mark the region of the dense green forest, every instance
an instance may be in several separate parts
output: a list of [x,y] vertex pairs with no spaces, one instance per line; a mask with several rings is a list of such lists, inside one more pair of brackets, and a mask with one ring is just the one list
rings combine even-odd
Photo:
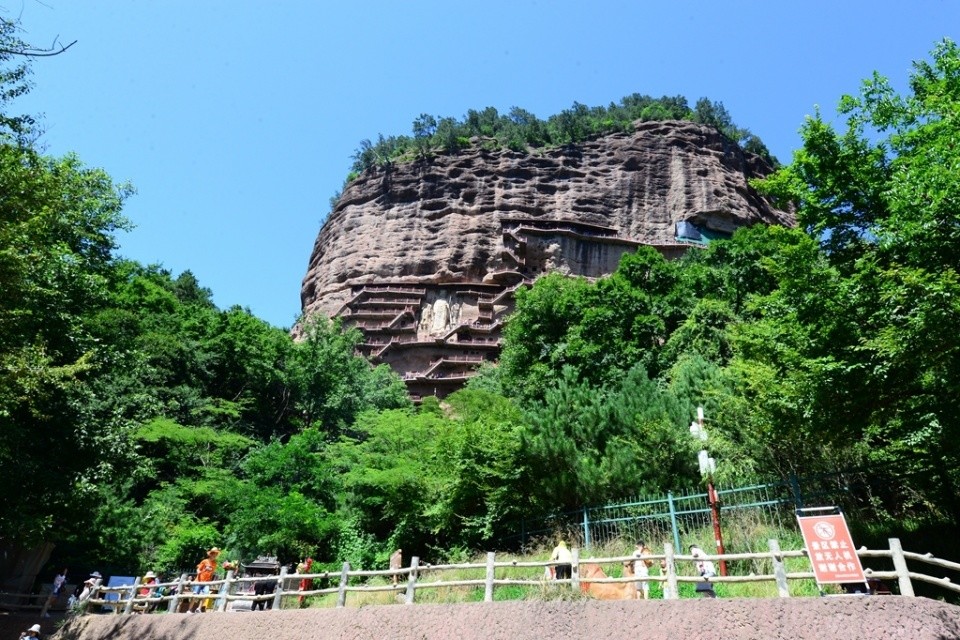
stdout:
[[274,553],[287,563],[310,553],[323,565],[383,566],[395,547],[437,561],[492,547],[513,532],[517,518],[631,496],[694,487],[701,482],[687,425],[699,404],[711,415],[719,482],[731,484],[851,467],[882,467],[904,496],[894,510],[876,510],[880,525],[960,521],[960,278],[960,50],[951,42],[938,43],[929,61],[917,62],[908,93],[900,96],[878,75],[840,102],[846,128],[838,131],[815,114],[802,125],[803,148],[758,188],[797,210],[799,229],[752,227],[670,263],[648,248],[625,257],[614,275],[593,282],[550,275],[518,293],[500,364],[487,368],[460,393],[411,405],[397,376],[354,355],[360,335],[324,318],[306,320],[301,341],[238,308],[218,309],[195,277],[117,258],[115,232],[128,226],[121,209],[133,190],[72,156],[49,158],[36,148],[37,123],[16,111],[16,97],[28,89],[29,59],[17,56],[17,26],[3,21],[0,52],[0,467],[0,547],[56,542],[53,562],[126,573],[191,568],[206,547],[217,545],[233,560]]
[[354,155],[353,172],[358,173],[376,167],[382,167],[397,161],[426,157],[436,152],[453,153],[470,145],[472,137],[481,140],[489,148],[504,148],[524,152],[541,148],[575,144],[610,133],[632,131],[634,121],[667,120],[689,120],[712,126],[746,150],[772,159],[764,143],[747,129],[737,126],[722,103],[700,98],[692,109],[684,96],[665,96],[658,98],[635,93],[607,106],[589,107],[578,102],[544,121],[521,107],[512,107],[508,114],[500,114],[496,108],[488,107],[480,111],[470,109],[462,119],[421,114],[412,123],[412,136],[378,136],[377,141],[363,140]]

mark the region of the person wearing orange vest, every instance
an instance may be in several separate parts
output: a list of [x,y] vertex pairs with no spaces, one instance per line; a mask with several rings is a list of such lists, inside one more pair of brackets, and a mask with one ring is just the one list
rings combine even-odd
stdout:
[[[214,547],[208,550],[206,557],[196,566],[197,572],[195,583],[201,583],[213,581],[217,567],[217,559],[220,553],[220,548]],[[206,604],[202,598],[197,598],[191,604],[189,613],[196,613],[198,608],[203,612],[207,609]],[[205,594],[210,592],[209,585],[197,584],[194,587],[194,593],[199,594]]]

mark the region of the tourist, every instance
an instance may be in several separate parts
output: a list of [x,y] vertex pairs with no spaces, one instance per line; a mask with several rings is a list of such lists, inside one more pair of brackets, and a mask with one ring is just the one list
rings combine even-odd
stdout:
[[[634,577],[645,578],[649,577],[649,569],[654,562],[648,558],[652,552],[646,545],[644,541],[640,541],[635,545],[634,557],[638,558],[633,564]],[[636,598],[645,600],[649,599],[649,581],[645,580],[640,580],[637,584],[637,591]]]
[[709,579],[716,576],[715,566],[713,562],[705,559],[705,554],[699,546],[695,545],[690,545],[690,552],[693,557],[697,559],[696,566],[698,574],[706,580],[697,583],[696,587],[696,591],[701,597],[712,598],[717,597],[712,584]]
[[262,572],[258,572],[256,577],[261,578],[254,583],[254,594],[255,598],[251,607],[251,611],[262,610],[272,610],[273,598],[267,597],[274,593],[278,585],[278,580]]
[[[196,566],[197,572],[194,583],[206,583],[213,580],[217,569],[217,559],[220,553],[220,548],[214,547],[207,551],[206,557]],[[200,598],[195,598],[191,603],[189,613],[196,613],[199,607],[200,612],[205,612],[207,608],[208,599]],[[205,584],[195,584],[193,591],[197,595],[210,593],[210,586]]]
[[550,560],[558,562],[555,569],[555,575],[557,580],[571,579],[572,575],[572,555],[564,540],[560,540],[554,549],[552,554]]
[[[389,562],[389,569],[392,571],[396,571],[402,568],[403,563],[402,556],[402,549],[398,548],[390,557]],[[393,585],[396,586],[399,580],[399,574],[393,573],[391,577]]]
[[[306,557],[301,563],[299,563],[296,569],[297,574],[310,574],[314,560],[310,557]],[[312,579],[304,578],[299,581],[299,591],[307,591],[312,589],[313,583]],[[298,596],[298,606],[302,608],[305,602],[305,597],[301,595],[302,596]]]

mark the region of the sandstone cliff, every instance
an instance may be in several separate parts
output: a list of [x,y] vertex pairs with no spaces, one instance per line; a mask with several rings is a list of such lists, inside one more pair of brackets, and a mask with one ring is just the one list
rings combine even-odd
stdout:
[[[510,308],[512,288],[550,270],[593,277],[612,272],[622,254],[643,243],[657,246],[668,256],[680,254],[696,240],[732,233],[738,227],[757,223],[793,225],[792,215],[776,209],[748,186],[748,179],[768,173],[769,168],[712,129],[687,121],[637,122],[636,132],[610,135],[575,146],[526,153],[484,150],[480,144],[458,153],[365,173],[348,185],[316,240],[301,292],[303,312],[342,316],[367,333],[366,353],[394,365],[411,380],[433,375],[432,381],[461,377],[442,370],[454,354],[471,364],[496,356],[499,322]],[[446,347],[468,342],[477,347],[469,352]]]

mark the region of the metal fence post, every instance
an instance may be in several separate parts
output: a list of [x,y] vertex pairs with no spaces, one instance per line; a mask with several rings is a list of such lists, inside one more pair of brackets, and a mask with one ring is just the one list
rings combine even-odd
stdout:
[[414,604],[415,587],[418,577],[419,557],[415,556],[411,560],[410,571],[405,597],[405,604]]
[[488,552],[487,555],[485,592],[484,602],[493,602],[494,581],[495,577],[495,552]]
[[897,538],[890,538],[888,541],[893,560],[894,568],[898,576],[899,588],[901,596],[915,597],[915,595],[900,540]]
[[681,548],[679,538],[679,533],[674,500],[672,492],[668,492],[667,495],[668,507],[671,521],[671,525],[675,548],[677,549]]
[[584,532],[584,547],[589,549],[591,545],[590,538],[589,519],[587,507],[583,507],[583,515],[582,524]]
[[773,562],[774,574],[779,597],[784,598],[790,597],[784,562],[779,543],[776,539],[769,539],[768,544]]

